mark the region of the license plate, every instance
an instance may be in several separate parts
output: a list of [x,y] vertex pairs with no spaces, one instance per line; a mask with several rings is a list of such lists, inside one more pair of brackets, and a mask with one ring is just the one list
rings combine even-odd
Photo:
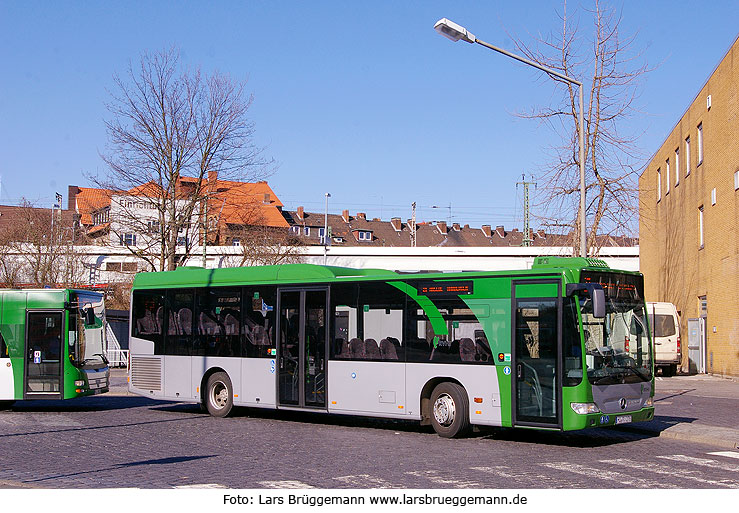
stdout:
[[617,425],[619,424],[628,423],[632,422],[632,416],[630,415],[626,415],[617,417],[616,418],[615,424]]

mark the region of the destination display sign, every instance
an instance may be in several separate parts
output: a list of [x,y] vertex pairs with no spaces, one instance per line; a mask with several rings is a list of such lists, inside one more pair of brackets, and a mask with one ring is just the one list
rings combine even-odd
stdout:
[[469,280],[470,281],[455,281],[433,282],[419,282],[417,288],[418,294],[427,296],[428,297],[451,297],[461,295],[468,295],[473,293],[473,281]]
[[606,297],[615,299],[620,298],[625,298],[639,300],[643,300],[644,296],[643,276],[627,274],[608,272],[581,271],[581,282],[586,283],[598,283],[603,287]]

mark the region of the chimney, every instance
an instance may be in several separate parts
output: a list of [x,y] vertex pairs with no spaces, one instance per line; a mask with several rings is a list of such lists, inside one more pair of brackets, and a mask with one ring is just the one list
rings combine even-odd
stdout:
[[448,234],[447,233],[447,226],[445,221],[437,221],[437,229],[438,227],[440,233],[444,235]]
[[76,196],[79,192],[79,188],[74,185],[68,185],[68,205],[67,210],[76,211]]
[[491,229],[491,225],[482,225],[481,229],[484,234],[487,238],[490,238],[492,235]]
[[391,219],[391,224],[396,232],[398,232],[402,231],[402,225],[401,220],[399,217],[395,217]]
[[271,197],[270,193],[264,193],[263,202],[265,204],[270,204],[271,202]]
[[502,237],[500,238],[505,238],[505,233],[504,226],[500,225],[501,226],[496,226],[496,230],[495,230],[498,236]]
[[459,223],[453,223],[453,230],[459,232],[461,228]]
[[365,220],[366,222],[366,213],[364,213],[358,212],[356,216],[357,218],[361,220]]
[[298,221],[303,222],[304,220],[304,208],[303,206],[299,206],[298,205],[296,214],[297,214]]
[[346,224],[350,222],[349,211],[350,210],[343,210],[342,213],[342,218]]

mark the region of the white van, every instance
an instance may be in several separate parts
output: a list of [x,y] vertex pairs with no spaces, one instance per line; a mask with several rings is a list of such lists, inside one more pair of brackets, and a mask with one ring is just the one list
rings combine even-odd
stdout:
[[674,375],[681,364],[682,358],[682,353],[679,318],[675,305],[667,302],[647,302],[647,309],[650,327],[654,336],[655,358],[655,367],[661,367],[664,375]]

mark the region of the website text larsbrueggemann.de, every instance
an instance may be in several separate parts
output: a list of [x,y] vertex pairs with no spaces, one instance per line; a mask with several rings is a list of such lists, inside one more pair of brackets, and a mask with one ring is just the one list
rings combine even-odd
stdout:
[[273,495],[261,494],[250,496],[223,494],[223,505],[298,505],[318,507],[334,505],[363,505],[368,503],[372,505],[395,505],[399,506],[412,505],[439,505],[463,507],[477,505],[526,505],[528,501],[527,497],[517,494],[513,496],[479,495],[451,496],[426,492],[422,494],[405,493],[397,495],[370,495],[366,496],[358,495],[324,495],[302,494]]

